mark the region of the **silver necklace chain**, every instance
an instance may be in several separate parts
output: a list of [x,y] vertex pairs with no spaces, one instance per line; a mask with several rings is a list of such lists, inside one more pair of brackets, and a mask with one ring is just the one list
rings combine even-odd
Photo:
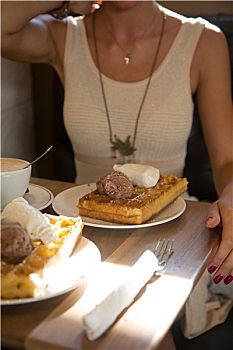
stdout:
[[115,142],[113,139],[112,129],[111,124],[109,112],[105,91],[102,74],[100,65],[99,56],[96,37],[95,22],[95,13],[93,14],[92,19],[93,36],[95,49],[96,61],[99,74],[100,83],[106,114],[108,123],[109,131],[109,140],[111,145],[111,149],[115,151],[118,150],[123,157],[126,155],[133,155],[135,150],[135,145],[138,127],[138,123],[140,118],[142,109],[149,89],[152,77],[156,64],[160,49],[164,32],[165,25],[166,19],[166,15],[163,10],[163,18],[158,45],[155,54],[153,62],[146,87],[143,96],[142,101],[140,105],[135,124],[133,139],[132,144],[130,141],[131,134],[127,137],[125,142],[121,140],[115,134],[114,136]]
[[[113,33],[109,28],[106,23],[106,21],[104,21],[104,24],[108,32],[116,43],[117,45],[121,50],[125,54],[124,59],[125,64],[127,65],[131,62],[132,58],[132,54],[133,50],[131,49],[129,50],[125,50],[121,44],[119,42]],[[152,25],[154,21],[158,11],[158,7],[157,6],[156,11],[148,25],[144,31],[139,37],[136,41],[140,42],[145,35]]]

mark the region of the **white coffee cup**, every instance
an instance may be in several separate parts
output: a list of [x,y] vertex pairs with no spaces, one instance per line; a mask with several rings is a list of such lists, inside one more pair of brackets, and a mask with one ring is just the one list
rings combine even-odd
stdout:
[[30,163],[24,160],[13,158],[0,158],[0,166],[1,174],[0,172],[1,180],[1,210],[3,210],[7,204],[11,202],[12,200],[23,196],[27,190],[30,181],[31,173],[31,166],[24,168]]

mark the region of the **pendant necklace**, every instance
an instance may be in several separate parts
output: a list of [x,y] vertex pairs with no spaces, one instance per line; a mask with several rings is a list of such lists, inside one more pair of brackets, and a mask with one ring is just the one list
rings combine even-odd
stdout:
[[[104,23],[107,31],[111,36],[116,43],[117,45],[125,55],[123,59],[125,64],[127,65],[131,62],[132,58],[132,49],[128,50],[125,50],[114,35],[113,33],[106,24],[105,20]],[[154,15],[151,21],[142,34],[137,40],[138,41],[142,40],[142,39],[145,35],[152,25],[154,21],[158,11],[158,6]]]
[[152,76],[155,68],[162,41],[165,25],[166,19],[166,15],[163,10],[163,19],[158,44],[151,69],[142,99],[137,116],[134,129],[133,142],[130,141],[131,135],[127,136],[125,141],[123,141],[116,135],[114,135],[114,140],[113,137],[112,130],[109,112],[106,97],[103,81],[99,58],[96,36],[95,23],[95,17],[96,11],[92,17],[92,22],[94,45],[95,49],[96,61],[99,74],[99,78],[103,99],[105,109],[108,123],[109,131],[109,139],[111,146],[111,151],[115,153],[117,150],[121,156],[121,162],[125,164],[125,157],[130,156],[134,157],[134,153],[136,150],[135,145],[137,133],[139,118],[140,120],[141,113],[147,94],[151,81]]

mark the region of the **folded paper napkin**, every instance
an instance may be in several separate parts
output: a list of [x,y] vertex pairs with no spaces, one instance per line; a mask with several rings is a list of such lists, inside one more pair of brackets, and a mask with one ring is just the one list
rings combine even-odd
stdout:
[[192,339],[208,331],[214,327],[224,322],[233,306],[232,293],[233,287],[219,284],[220,285],[215,285],[212,281],[210,274],[206,271],[205,271],[189,297],[185,305],[185,317],[183,325],[183,331],[185,338]]
[[117,317],[126,307],[130,305],[143,286],[148,282],[155,272],[158,266],[158,261],[155,255],[150,250],[146,250],[142,255],[130,269],[124,282],[118,286],[99,303],[94,309],[84,316],[83,321],[85,331],[89,340],[94,340],[101,336],[115,321]]
[[115,164],[112,168],[116,171],[120,171],[127,175],[132,182],[135,186],[145,187],[148,188],[156,185],[159,179],[160,175],[160,171],[156,168],[152,166],[140,164],[127,163],[127,164],[120,165],[122,164]]

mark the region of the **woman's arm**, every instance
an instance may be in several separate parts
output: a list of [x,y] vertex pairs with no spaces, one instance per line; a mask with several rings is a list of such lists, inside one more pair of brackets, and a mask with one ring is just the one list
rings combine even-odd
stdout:
[[1,41],[2,57],[17,61],[31,63],[47,63],[54,67],[62,81],[64,81],[64,51],[66,35],[66,20],[55,19],[50,13],[66,5],[73,13],[86,14],[90,12],[95,2],[87,1],[11,1],[1,2],[2,8],[2,22]]
[[228,47],[225,37],[222,33],[207,29],[203,34],[202,42],[199,48],[201,52],[199,82],[197,92],[198,107],[200,114],[202,126],[212,165],[216,188],[220,196],[225,187],[232,178],[232,172],[230,172],[230,165],[233,161],[232,145],[233,139],[232,130],[233,116],[231,88],[231,73]]
[[[2,11],[1,46],[2,52],[2,56],[9,59],[25,62],[36,63],[50,63],[55,60],[56,46],[54,35],[55,29],[51,31],[51,23],[55,21],[51,15],[41,15],[49,13],[52,10],[60,7],[64,3],[61,1],[5,1],[1,3]],[[60,21],[58,21],[58,27],[59,25]]]
[[210,228],[217,226],[221,223],[223,227],[222,238],[219,249],[210,263],[211,268],[210,271],[213,275],[215,283],[219,283],[223,278],[225,283],[229,283],[233,278],[228,276],[233,276],[233,114],[231,88],[231,76],[229,55],[227,43],[223,34],[219,31],[206,29],[203,34],[198,47],[199,55],[199,64],[200,70],[197,93],[199,111],[204,134],[212,165],[215,183],[219,198],[210,208],[207,214],[206,226]]

